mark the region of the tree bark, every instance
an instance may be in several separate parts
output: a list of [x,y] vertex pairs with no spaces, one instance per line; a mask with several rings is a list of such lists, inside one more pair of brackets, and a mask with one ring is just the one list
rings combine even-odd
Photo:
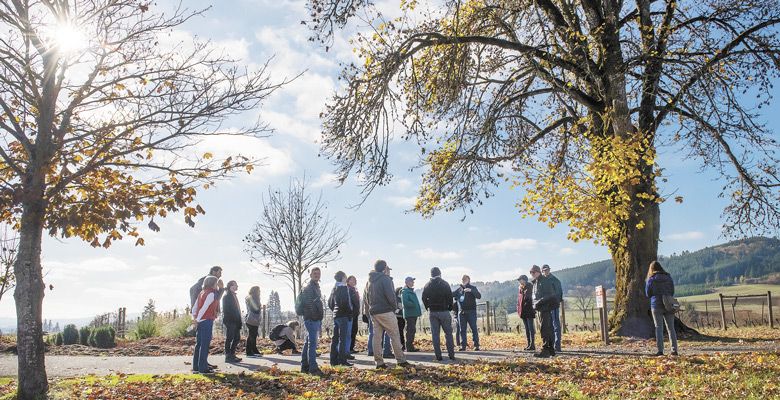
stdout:
[[18,399],[23,400],[44,398],[48,390],[48,384],[44,358],[45,349],[42,334],[42,304],[45,286],[43,282],[41,262],[41,249],[43,225],[45,208],[41,189],[39,200],[26,201],[23,205],[18,256],[15,266],[16,286],[14,293],[17,317],[18,384]]
[[[649,301],[645,294],[645,279],[650,263],[657,259],[658,242],[660,227],[660,212],[659,205],[654,202],[648,202],[642,209],[635,218],[631,218],[623,229],[627,239],[626,247],[614,242],[609,246],[615,267],[616,275],[616,291],[615,302],[610,320],[611,331],[616,335],[649,338],[654,335],[654,326],[649,312]],[[643,229],[637,229],[635,225],[641,221],[645,223]]]

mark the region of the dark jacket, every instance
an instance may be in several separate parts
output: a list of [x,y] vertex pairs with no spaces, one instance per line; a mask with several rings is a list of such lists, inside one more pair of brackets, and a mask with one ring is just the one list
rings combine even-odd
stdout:
[[[460,285],[453,294],[454,300],[460,302],[460,311],[476,311],[477,307],[476,300],[481,298],[481,294],[476,287],[470,284],[464,285]],[[467,288],[471,289],[470,293],[463,290]],[[461,296],[463,296],[463,300],[461,303],[460,300]]]
[[360,296],[356,288],[348,285],[349,290],[350,298],[352,305],[353,317],[359,316],[361,312],[361,301]]
[[546,278],[550,279],[553,284],[555,291],[556,295],[557,293],[559,303],[563,301],[563,295],[562,286],[560,280],[552,274],[551,274]]
[[416,317],[420,317],[422,313],[418,298],[413,288],[405,287],[402,290],[402,298],[403,312],[404,318]]
[[243,324],[241,311],[237,296],[234,293],[228,292],[228,294],[222,298],[222,309],[223,315],[222,319],[224,324],[229,325],[241,325]]
[[535,312],[533,308],[532,299],[532,288],[530,284],[527,284],[524,289],[519,287],[518,291],[517,312],[520,318],[526,319],[531,318],[535,318]]
[[303,314],[304,320],[315,321],[322,321],[324,314],[321,291],[318,283],[311,280],[299,296],[303,309]]
[[664,309],[662,297],[664,295],[674,295],[674,285],[673,280],[668,273],[655,273],[646,281],[646,294],[650,299],[651,309]]
[[368,301],[370,315],[376,315],[391,312],[395,312],[398,306],[393,284],[391,277],[382,272],[370,271],[369,276]]
[[334,318],[349,317],[353,317],[352,303],[350,297],[349,289],[346,285],[340,284],[335,285],[328,299],[328,307],[334,312]]
[[[197,300],[200,293],[202,289],[203,283],[205,279],[208,275],[201,277],[189,290],[191,303],[191,309],[193,308],[195,303]],[[216,296],[215,301],[219,302],[220,299],[224,293],[225,288],[221,288],[223,289],[218,289],[215,295]]]
[[559,306],[558,295],[555,291],[554,285],[551,280],[543,275],[539,275],[539,277],[533,281],[533,288],[532,295],[533,307],[536,311],[543,312],[547,312],[551,311]]
[[425,309],[434,312],[447,311],[451,311],[453,306],[453,297],[449,283],[448,283],[439,276],[430,279],[430,280],[425,286],[422,293],[422,298]]

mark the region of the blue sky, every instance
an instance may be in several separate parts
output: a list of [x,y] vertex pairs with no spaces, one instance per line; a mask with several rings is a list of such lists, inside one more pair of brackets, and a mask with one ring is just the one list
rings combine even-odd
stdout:
[[[305,14],[302,1],[236,0],[216,3],[211,10],[171,34],[173,40],[185,40],[194,35],[209,39],[249,65],[259,65],[270,57],[271,78],[278,81],[305,73],[278,92],[256,113],[244,116],[250,121],[259,116],[276,130],[271,137],[262,140],[233,138],[206,145],[217,152],[242,152],[267,157],[267,166],[200,194],[200,203],[208,213],[198,218],[195,229],[187,227],[179,214],[159,223],[163,231],[145,235],[146,246],[136,248],[131,242],[115,244],[111,249],[94,249],[80,241],[45,238],[43,250],[45,281],[55,287],[44,298],[44,318],[70,318],[87,317],[124,306],[130,313],[139,312],[150,297],[164,310],[188,304],[188,288],[214,264],[225,266],[224,279],[238,281],[241,295],[252,285],[260,285],[264,299],[272,289],[279,291],[284,308],[291,308],[291,291],[281,279],[273,280],[251,264],[241,242],[260,213],[260,198],[269,186],[286,187],[291,176],[301,177],[305,172],[314,190],[322,190],[332,216],[342,226],[349,229],[349,239],[341,251],[343,258],[325,270],[323,291],[331,289],[333,273],[339,269],[357,276],[361,288],[375,259],[386,258],[398,283],[407,274],[426,280],[430,266],[440,266],[447,280],[456,281],[466,272],[476,281],[509,279],[526,272],[531,264],[550,264],[554,270],[609,258],[607,249],[587,242],[575,243],[566,240],[566,226],[554,229],[530,219],[521,219],[515,206],[521,194],[506,187],[497,188],[495,196],[461,222],[462,213],[439,214],[428,220],[406,211],[414,200],[419,174],[407,170],[416,163],[417,152],[400,144],[391,167],[396,179],[387,187],[379,189],[358,209],[348,208],[360,200],[359,188],[351,181],[337,189],[329,162],[318,157],[319,114],[325,101],[337,86],[338,63],[353,57],[345,37],[337,37],[333,49],[327,53],[307,40],[309,33],[299,22]],[[720,215],[725,203],[716,197],[722,184],[713,180],[715,175],[699,173],[697,164],[672,151],[661,149],[660,160],[669,181],[661,187],[663,193],[684,196],[684,203],[668,202],[662,205],[660,254],[696,249],[726,241],[720,237]],[[0,303],[0,317],[14,317],[13,299],[10,295]],[[379,7],[390,12],[399,1],[382,1]],[[188,0],[185,6],[195,8],[208,6],[208,2]],[[777,116],[770,124],[780,126]]]

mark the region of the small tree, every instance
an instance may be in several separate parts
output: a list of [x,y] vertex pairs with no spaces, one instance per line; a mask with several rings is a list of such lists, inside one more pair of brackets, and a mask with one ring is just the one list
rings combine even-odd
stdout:
[[251,232],[245,238],[245,252],[249,255],[252,262],[260,264],[264,272],[273,277],[283,277],[291,288],[295,299],[302,289],[303,279],[310,267],[334,261],[339,258],[339,247],[346,241],[346,235],[327,214],[327,207],[322,198],[322,192],[316,198],[306,191],[305,176],[303,180],[292,179],[286,192],[269,188],[267,197],[263,197],[263,213]]
[[273,324],[282,323],[283,321],[280,302],[279,295],[277,291],[271,291],[267,305],[267,310],[269,321]]
[[3,225],[0,229],[0,300],[9,291],[15,287],[15,276],[13,272],[13,267],[16,261],[18,245],[18,234],[6,225]]
[[576,309],[580,310],[583,314],[583,321],[586,321],[587,317],[587,311],[593,307],[595,294],[594,293],[595,288],[588,286],[577,286],[573,289],[569,290],[568,295],[574,299],[573,302]]
[[144,308],[143,312],[142,313],[142,319],[147,320],[153,320],[155,319],[157,315],[155,303],[153,299],[149,299],[147,304]]

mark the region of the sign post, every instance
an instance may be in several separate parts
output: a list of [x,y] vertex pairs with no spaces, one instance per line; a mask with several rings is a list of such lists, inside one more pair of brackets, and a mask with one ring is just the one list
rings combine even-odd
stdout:
[[595,288],[596,304],[598,309],[599,307],[600,315],[600,324],[602,338],[606,346],[610,344],[608,333],[608,314],[606,297],[606,293],[602,285]]

